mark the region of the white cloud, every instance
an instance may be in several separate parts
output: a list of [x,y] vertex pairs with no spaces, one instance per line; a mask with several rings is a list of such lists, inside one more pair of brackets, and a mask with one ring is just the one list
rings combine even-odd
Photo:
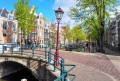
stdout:
[[[61,22],[64,23],[66,22],[67,24],[69,22],[71,27],[75,26],[75,22],[76,21],[72,20],[71,19],[68,15],[69,8],[72,7],[76,5],[76,1],[74,0],[56,0],[53,6],[53,10],[54,8],[55,10],[59,8],[60,6],[64,12],[64,14]],[[62,25],[63,25],[63,24],[62,23]]]

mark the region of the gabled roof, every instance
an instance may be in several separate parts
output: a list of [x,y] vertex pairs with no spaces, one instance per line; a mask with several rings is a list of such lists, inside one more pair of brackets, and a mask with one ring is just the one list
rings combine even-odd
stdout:
[[7,15],[10,13],[4,8],[2,9],[0,9],[0,14],[2,17],[6,17],[7,19]]
[[0,9],[0,15],[2,10],[3,9]]

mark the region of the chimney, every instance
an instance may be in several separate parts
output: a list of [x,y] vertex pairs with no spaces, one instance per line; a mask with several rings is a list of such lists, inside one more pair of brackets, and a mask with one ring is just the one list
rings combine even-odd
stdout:
[[14,13],[15,14],[13,10],[12,9],[11,13],[14,17]]

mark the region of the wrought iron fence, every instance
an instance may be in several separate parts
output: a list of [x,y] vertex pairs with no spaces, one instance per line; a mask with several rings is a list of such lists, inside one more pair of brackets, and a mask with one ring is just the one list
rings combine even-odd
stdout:
[[[39,50],[41,49],[37,50],[36,48],[38,48],[33,45],[24,46],[23,44],[0,44],[0,48],[1,54],[4,54],[2,55],[7,54],[13,54],[11,55],[15,54],[26,55],[27,54],[28,56],[28,54],[26,53],[30,53],[29,54],[29,56],[35,57],[33,56],[43,56],[44,59],[46,59],[48,64],[47,63],[48,66],[53,65],[54,69],[53,71],[56,72],[56,69],[60,70],[60,77],[59,77],[54,81],[68,81],[68,76],[73,76],[72,80],[70,81],[75,81],[73,80],[77,77],[73,74],[70,74],[70,70],[71,72],[76,66],[77,65],[69,64],[65,64],[64,60],[65,59],[59,56],[58,55],[57,57],[59,57],[60,61],[61,62],[58,62],[56,61],[56,54],[52,54],[51,47],[44,47],[45,51]],[[71,66],[73,67],[68,70],[65,70],[65,66]],[[43,54],[37,53],[34,51],[41,51],[45,53]],[[31,51],[27,52],[23,52],[25,51],[23,50],[28,50],[31,49]],[[60,65],[60,67],[57,67],[56,64],[57,63],[61,64]]]

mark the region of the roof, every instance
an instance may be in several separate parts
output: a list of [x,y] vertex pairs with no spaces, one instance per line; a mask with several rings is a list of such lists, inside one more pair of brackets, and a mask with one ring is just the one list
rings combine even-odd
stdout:
[[5,9],[7,8],[3,8],[1,12],[1,16],[6,17],[7,19],[7,15],[10,13]]
[[0,9],[0,14],[2,10],[3,9]]

